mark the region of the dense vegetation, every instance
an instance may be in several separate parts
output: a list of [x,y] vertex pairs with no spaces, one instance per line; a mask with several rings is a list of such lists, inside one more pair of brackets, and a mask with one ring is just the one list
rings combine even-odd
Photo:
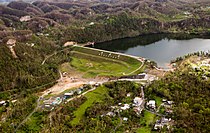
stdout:
[[[131,82],[111,82],[113,83],[108,83],[92,92],[89,93],[85,96],[60,106],[50,113],[49,112],[41,111],[34,113],[30,120],[25,123],[18,131],[39,132],[41,131],[46,132],[104,132],[110,131],[109,132],[117,131],[119,132],[128,130],[132,132],[141,131],[145,131],[150,132],[156,119],[155,116],[144,110],[140,116],[139,116],[131,109],[124,111],[113,117],[104,115],[112,110],[111,106],[115,106],[119,103],[132,103],[134,97],[139,96],[141,92],[139,85]],[[145,96],[149,99],[155,99],[159,97],[174,101],[174,105],[172,119],[175,120],[173,132],[200,132],[205,133],[209,131],[209,123],[210,118],[209,99],[210,95],[209,90],[210,82],[202,79],[199,75],[195,76],[192,72],[194,70],[188,69],[178,70],[175,72],[168,75],[163,79],[156,81],[143,90],[145,90]],[[119,120],[126,116],[129,120],[121,123]],[[8,131],[7,127],[2,130]],[[125,96],[130,93],[130,97]],[[17,109],[15,113],[19,112]]]
[[[20,131],[22,130],[30,132],[41,132],[39,131],[47,132],[49,131],[54,132],[86,132],[112,132],[119,123],[119,118],[118,116],[111,118],[107,116],[101,117],[101,115],[105,114],[111,110],[110,106],[118,105],[119,102],[126,103],[133,102],[133,98],[139,94],[141,90],[137,84],[130,82],[118,82],[114,83],[109,83],[104,86],[100,87],[96,90],[87,94],[83,97],[70,102],[61,107],[63,108],[58,108],[49,115],[43,112],[41,113],[37,112],[28,123],[26,123]],[[117,131],[123,131],[127,130],[132,127],[141,127],[139,123],[139,118],[131,108],[130,110],[120,113],[121,117],[128,117],[129,121],[121,125]],[[127,93],[131,92],[131,97],[126,98]],[[46,116],[51,116],[51,123],[49,117]]]
[[[4,6],[0,4],[0,100],[10,100],[8,106],[0,106],[0,114],[1,118],[0,127],[0,132],[13,132],[20,122],[24,120],[27,115],[34,110],[37,97],[29,94],[43,90],[53,85],[59,77],[58,68],[62,63],[71,61],[70,47],[65,48],[61,47],[66,41],[86,42],[90,41],[99,42],[121,38],[153,33],[176,33],[199,34],[210,34],[210,12],[208,0],[197,1],[191,0],[146,0],[142,1],[136,0],[94,0],[90,1],[84,0],[63,2],[51,0],[44,2],[38,1],[31,3],[16,1]],[[19,131],[38,132],[106,132],[112,132],[120,122],[119,117],[101,117],[99,116],[109,111],[111,105],[115,105],[121,102],[132,102],[132,98],[140,93],[139,87],[135,84],[130,82],[122,82],[116,83],[106,84],[107,91],[103,91],[104,95],[100,102],[96,102],[94,99],[90,100],[86,96],[55,109],[53,113],[38,111],[33,114],[30,120],[21,127]],[[188,71],[178,71],[169,75],[164,79],[154,83],[146,89],[146,94],[150,99],[156,95],[175,101],[174,118],[176,122],[174,132],[208,132],[210,126],[209,91],[210,81],[203,81],[202,77],[193,75]],[[116,130],[120,132],[132,129],[136,129],[144,126],[151,127],[152,121],[139,123],[139,119],[132,110],[120,114],[130,119]],[[18,41],[12,46],[16,54],[17,58],[12,54],[11,47],[7,41],[11,39]],[[81,114],[74,116],[81,105],[89,108],[84,108]],[[133,92],[131,98],[124,98],[128,92]],[[22,20],[24,16],[30,16],[28,20]],[[71,121],[76,119],[76,125],[72,125]],[[19,100],[15,103],[10,102],[15,99]],[[142,115],[149,115],[145,111]],[[146,42],[142,41],[143,45]]]
[[[176,1],[172,0],[166,0],[162,1],[152,0],[140,1],[136,0],[110,1],[93,0],[90,2],[84,0],[80,1],[56,2],[52,0],[47,2],[36,1],[30,4],[25,2],[18,1],[9,3],[7,6],[0,6],[0,28],[4,29],[4,33],[11,32],[13,27],[17,30],[30,30],[35,33],[42,32],[50,34],[49,38],[61,44],[67,40],[71,40],[79,42],[86,42],[91,41],[100,42],[120,38],[134,36],[151,33],[159,33],[163,32],[170,33],[183,33],[204,34],[208,34],[210,29],[209,20],[209,14],[208,1],[204,0],[201,2],[195,2],[192,4],[191,0],[187,1],[181,0]],[[27,15],[31,18],[20,23],[20,18]]]
[[[52,42],[46,39],[34,36],[25,42],[19,43],[14,47],[18,58],[14,58],[11,53],[9,49],[5,45],[1,45],[0,52],[0,62],[1,66],[0,77],[0,99],[8,99],[11,95],[15,94],[15,96],[19,96],[20,93],[22,97],[30,93],[39,91],[44,88],[48,87],[54,84],[59,77],[58,71],[58,67],[60,64],[70,60],[69,53],[69,49],[64,50],[60,52],[58,47]],[[53,56],[50,58],[48,58],[44,64],[42,64],[43,60],[56,51],[58,51],[57,56]],[[36,45],[32,47],[28,45],[32,43]]]
[[[53,0],[46,2],[37,1],[32,3],[28,3],[20,1],[15,1],[10,3],[6,6],[0,5],[0,48],[1,69],[0,76],[0,98],[6,99],[12,94],[17,94],[21,93],[26,94],[31,91],[36,92],[40,86],[46,86],[54,84],[58,76],[58,65],[66,61],[70,60],[67,52],[62,51],[61,53],[48,59],[43,65],[41,65],[43,60],[52,54],[62,49],[60,46],[67,41],[86,42],[91,41],[100,42],[120,38],[140,35],[141,34],[145,34],[166,32],[173,33],[194,33],[198,34],[209,33],[209,11],[207,1],[197,2],[191,5],[190,1],[174,1],[170,0],[164,1],[149,0],[145,1],[131,1],[127,0],[121,1],[103,1],[95,0],[90,2],[84,1],[53,2]],[[6,44],[9,39],[15,39],[17,42],[14,48],[18,58],[13,58]],[[35,44],[35,46],[31,48],[30,44]],[[27,14],[28,18],[23,19]]]
[[30,114],[36,106],[37,96],[31,95],[25,98],[21,98],[20,101],[18,101],[14,103],[10,102],[5,108],[5,106],[1,106],[0,109],[0,115],[2,118],[2,120],[0,122],[0,132],[5,133],[5,132],[9,133],[14,132],[16,127]]
[[192,74],[192,69],[187,69],[189,70],[182,71],[178,71],[169,75],[164,79],[155,82],[146,89],[146,94],[151,98],[155,95],[157,95],[161,97],[164,97],[175,102],[174,113],[174,118],[173,118],[176,122],[176,127],[173,132],[194,132],[199,133],[197,132],[207,133],[210,129],[209,130],[210,124],[209,126],[210,116],[210,107],[209,103],[210,97],[210,81],[203,80],[201,76]]
[[[207,133],[209,130],[210,110],[209,107],[209,99],[210,95],[209,91],[210,81],[204,81],[201,77],[189,74],[190,69],[185,71],[178,71],[169,75],[164,79],[155,82],[149,86],[145,90],[146,94],[145,94],[148,99],[153,99],[157,96],[165,98],[169,100],[173,100],[175,104],[174,109],[174,116],[171,118],[175,120],[175,126],[173,132],[198,132]],[[110,110],[110,106],[116,105],[121,102],[122,103],[127,103],[132,102],[132,99],[140,93],[140,89],[136,88],[134,84],[129,82],[120,82],[116,83],[111,83],[106,85],[107,90],[106,96],[104,101],[97,102],[87,109],[84,116],[78,126],[73,126],[71,125],[67,131],[76,132],[103,132],[107,131],[112,132],[113,130],[120,122],[119,118],[115,117],[106,117],[108,116],[101,117],[102,114],[106,114]],[[148,113],[143,111],[142,116],[138,117],[132,110],[129,110],[124,112],[120,113],[121,117],[128,117],[129,121],[123,124],[116,131],[123,131],[142,127],[148,124],[144,122],[145,121],[153,120],[148,123],[149,128],[151,127],[154,121]],[[126,98],[126,93],[132,92],[131,98]],[[143,118],[147,116],[149,118]]]

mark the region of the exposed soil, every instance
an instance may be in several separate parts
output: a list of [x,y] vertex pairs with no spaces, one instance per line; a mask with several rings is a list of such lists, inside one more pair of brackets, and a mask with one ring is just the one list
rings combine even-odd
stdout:
[[58,81],[59,82],[52,87],[48,89],[43,92],[42,91],[42,96],[44,96],[50,94],[59,94],[63,92],[68,89],[75,88],[79,87],[85,84],[89,84],[91,82],[104,82],[108,81],[108,78],[99,77],[93,78],[82,78],[82,74],[78,73],[74,71],[71,72],[73,73],[63,74],[61,72],[61,76],[62,75]]
[[152,69],[148,69],[148,72],[146,73],[153,75],[155,75],[160,78],[163,78],[166,72],[162,70]]

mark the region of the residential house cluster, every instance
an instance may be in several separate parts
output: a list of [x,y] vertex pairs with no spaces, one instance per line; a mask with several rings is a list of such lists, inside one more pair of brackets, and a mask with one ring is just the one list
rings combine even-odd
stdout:
[[84,87],[80,87],[74,90],[72,90],[66,93],[64,93],[63,99],[65,100],[70,98],[76,95],[79,95],[84,91],[88,89]]
[[[144,108],[144,99],[139,97],[135,97],[133,100],[133,103],[127,104],[129,103],[121,104],[123,103],[118,103],[118,105],[116,106],[111,106],[111,111],[103,115],[101,115],[101,117],[106,116],[115,117],[117,114],[118,113],[122,112],[131,108],[133,108],[133,110],[137,113],[135,114],[140,115],[142,111]],[[123,120],[126,121],[129,119],[125,117],[124,116]],[[131,94],[129,93],[128,92],[127,97],[130,97]]]
[[89,89],[93,87],[96,87],[100,85],[99,83],[92,82],[88,83],[90,84],[84,85],[76,89],[72,90],[69,91],[65,93],[58,96],[49,98],[47,99],[43,98],[43,103],[44,103],[42,107],[42,109],[50,111],[54,109],[56,107],[54,106],[60,105],[60,104],[68,99],[81,94]]
[[173,121],[171,118],[162,117],[161,119],[157,120],[154,126],[154,130],[159,130],[163,128],[165,126],[168,128],[166,129],[170,129],[171,125],[172,127]]
[[163,106],[165,110],[165,115],[162,116],[161,119],[157,120],[154,126],[154,130],[159,130],[163,128],[165,125],[168,130],[173,124],[174,123],[172,119],[168,117],[168,119],[166,116],[172,113],[173,113],[172,107],[174,102],[173,101],[165,100],[167,99],[162,99],[162,103],[163,102],[160,106]]
[[48,99],[44,99],[44,109],[47,110],[53,110],[56,105],[60,105],[61,103],[67,99],[68,99],[74,96],[79,95],[84,91],[85,91],[86,88],[82,87],[81,87],[79,88],[78,88],[74,90],[72,90],[61,95],[56,97],[52,97]]
[[165,109],[165,111],[166,115],[174,113],[173,112],[172,108],[173,106],[174,101],[173,103],[173,101],[169,101],[165,99],[162,100],[163,104],[162,105]]
[[16,100],[9,101],[5,100],[1,100],[3,101],[0,101],[0,106],[7,106],[11,103],[13,104],[18,101]]
[[50,111],[54,109],[56,105],[58,105],[62,103],[62,98],[60,97],[52,97],[50,98],[45,100],[45,98],[43,102],[45,104],[41,107],[45,110]]
[[210,74],[210,59],[206,59],[202,61],[198,64],[200,65],[191,63],[191,65],[192,69],[196,72],[198,72],[202,74],[202,78],[207,80],[208,78],[209,80]]

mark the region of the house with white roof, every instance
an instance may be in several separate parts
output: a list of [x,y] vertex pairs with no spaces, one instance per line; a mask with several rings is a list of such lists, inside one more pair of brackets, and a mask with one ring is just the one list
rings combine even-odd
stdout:
[[124,121],[128,121],[128,118],[126,117],[123,118]]
[[6,104],[6,101],[0,101],[0,105],[2,105]]
[[157,108],[156,107],[155,103],[156,104],[155,100],[149,100],[149,102],[147,102],[147,106],[153,109]]
[[126,110],[130,108],[130,105],[128,104],[124,104],[124,106],[120,108],[123,110]]
[[142,102],[143,104],[143,99],[139,97],[135,97],[133,101],[135,106],[141,106]]

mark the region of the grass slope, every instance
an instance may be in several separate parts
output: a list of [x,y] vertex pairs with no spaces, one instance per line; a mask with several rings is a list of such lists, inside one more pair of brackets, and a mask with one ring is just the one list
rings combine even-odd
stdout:
[[107,62],[108,61],[103,61],[101,62],[95,61],[84,59],[76,58],[74,57],[70,64],[72,66],[77,70],[84,73],[83,77],[86,78],[100,76],[122,76],[124,74],[129,73],[135,70],[136,68],[134,67],[126,66],[122,64]]
[[140,123],[145,123],[146,125],[142,127],[137,130],[138,133],[150,133],[151,131],[150,123],[152,123],[153,122],[155,118],[155,114],[153,114],[147,111],[144,111],[144,116],[140,121]]
[[102,76],[115,76],[130,75],[140,73],[144,67],[141,69],[138,68],[143,64],[141,62],[134,58],[122,55],[118,55],[117,53],[109,53],[108,51],[102,52],[99,50],[92,49],[83,47],[75,46],[72,52],[72,61],[70,62],[70,66],[71,66],[80,72],[82,72],[84,73],[83,77],[87,78],[91,77]]
[[71,122],[72,125],[77,125],[80,121],[83,116],[84,115],[87,108],[92,106],[93,103],[97,101],[98,102],[99,102],[105,98],[105,96],[104,96],[107,92],[106,87],[102,86],[100,87],[99,87],[95,90],[86,94],[85,96],[87,99],[74,113],[75,117]]

